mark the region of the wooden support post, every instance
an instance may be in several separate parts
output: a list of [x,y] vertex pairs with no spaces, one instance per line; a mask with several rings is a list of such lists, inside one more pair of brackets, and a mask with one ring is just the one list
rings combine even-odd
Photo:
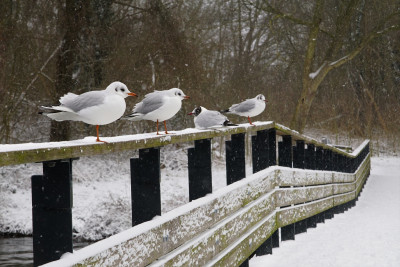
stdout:
[[317,223],[324,223],[325,221],[325,219],[324,212],[320,212],[322,213],[318,213],[316,216],[317,220],[316,218]]
[[298,234],[302,233],[307,232],[307,220],[302,220],[295,223],[295,234]]
[[273,128],[267,130],[268,136],[268,166],[272,166],[277,165],[276,144],[276,130]]
[[327,219],[332,219],[334,216],[333,208],[329,209],[324,212],[325,221]]
[[33,244],[34,266],[38,266],[59,259],[64,253],[73,251],[72,232],[72,208],[73,204],[72,191],[72,159],[60,160],[43,162],[43,175],[35,175],[31,177],[32,185],[32,208],[33,230]]
[[313,215],[315,216],[312,216],[306,219],[307,224],[307,228],[316,228],[317,226],[317,215]]
[[286,226],[285,226],[281,228],[281,241],[291,240],[295,240],[295,224],[291,224]]
[[226,152],[226,169],[227,185],[228,185],[240,180],[246,176],[245,157],[245,136],[244,132],[239,134],[235,134],[231,136],[231,140],[225,142]]
[[131,158],[130,165],[131,163],[131,187],[132,209],[132,226],[134,226],[150,220],[156,216],[161,214],[160,176],[160,148],[151,148],[147,149],[139,149],[139,158]]
[[255,253],[257,256],[261,256],[269,254],[272,254],[272,247],[273,249],[272,242],[272,236],[268,238],[261,246],[256,249]]
[[279,166],[292,167],[292,137],[289,135],[284,135],[286,136],[282,136],[282,142],[279,142],[278,144],[278,148],[279,156],[278,154],[279,162]]
[[308,144],[305,153],[305,169],[317,170],[316,163],[316,158],[315,145],[311,144]]
[[305,165],[305,142],[302,140],[296,140],[296,147],[293,148],[293,167],[296,168],[304,169]]
[[278,248],[279,246],[279,230],[276,230],[272,235],[272,247],[274,248]]
[[188,164],[189,186],[189,201],[191,201],[202,197],[212,192],[212,176],[211,149],[211,139],[203,139],[194,141],[195,147],[188,149]]
[[253,169],[253,173],[255,173],[264,169],[268,167],[269,160],[268,145],[268,131],[266,130],[260,130],[262,131],[257,131],[257,135],[251,137],[252,139],[252,153]]
[[324,151],[322,147],[318,146],[317,145],[315,153],[316,163],[316,170],[324,170],[325,163],[324,156]]
[[244,262],[243,261],[239,267],[249,267],[249,259],[246,259]]

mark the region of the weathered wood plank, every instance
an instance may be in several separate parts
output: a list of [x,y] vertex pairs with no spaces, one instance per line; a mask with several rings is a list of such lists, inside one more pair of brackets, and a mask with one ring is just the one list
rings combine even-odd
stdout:
[[276,190],[276,202],[278,207],[287,206],[294,204],[297,204],[325,198],[329,196],[333,195],[333,185],[325,185],[323,186],[304,187],[298,188],[292,188],[280,189]]
[[[89,266],[94,263],[103,266],[111,266],[118,265],[128,257],[132,266],[143,266],[147,265],[178,247],[189,240],[193,238],[201,232],[205,231],[222,220],[269,192],[275,188],[275,173],[274,168],[265,170],[261,171],[244,180],[235,183],[225,188],[223,193],[211,195],[206,197],[207,201],[202,200],[202,204],[187,211],[179,212],[179,208],[175,211],[176,215],[155,227],[130,239],[116,247],[107,249],[93,256],[86,259],[80,263]],[[275,208],[274,201],[270,200],[271,204]],[[191,203],[196,204],[196,200]]]
[[[273,214],[275,210],[274,195],[272,192],[261,197],[238,212],[217,225],[211,230],[204,233],[188,243],[185,244],[184,248],[178,249],[176,252],[166,255],[160,260],[150,265],[151,266],[203,266],[210,261],[225,249],[265,218]],[[263,239],[261,234],[260,242],[269,238],[265,234]],[[274,232],[271,230],[270,235]]]
[[319,185],[332,183],[333,179],[333,172],[313,171],[312,172],[305,170],[296,170],[289,168],[282,168],[278,170],[277,183],[281,186],[296,186]]
[[333,207],[334,203],[333,198],[329,197],[331,198],[327,198],[301,205],[285,208],[277,211],[277,221],[278,227],[281,227],[292,224],[296,222],[300,221],[317,214],[330,208]]
[[95,137],[72,141],[41,143],[33,143],[10,145],[0,145],[0,166],[13,165],[34,162],[39,162],[60,159],[73,158],[112,153],[122,151],[164,146],[170,144],[180,143],[229,135],[248,132],[250,133],[266,129],[274,128],[274,122],[255,122],[256,126],[249,126],[249,124],[244,124],[234,127],[224,128],[216,130],[207,130],[187,129],[180,131],[171,131],[171,135],[160,135],[158,136],[154,133],[130,135],[114,137],[104,137],[101,139],[109,143],[101,143],[95,142]]
[[352,192],[336,196],[333,197],[333,205],[336,206],[346,203],[354,199],[355,199],[355,193],[353,190]]
[[[147,228],[134,234],[130,233],[126,240],[107,248],[98,251],[88,258],[75,261],[76,266],[144,266],[150,264],[154,266],[236,266],[244,260],[278,228],[303,220],[335,206],[348,202],[356,197],[369,172],[370,160],[369,154],[355,174],[347,174],[306,170],[297,170],[276,166],[268,168],[238,182],[232,184],[220,190],[213,194],[187,204],[154,220],[137,226]],[[292,184],[311,184],[311,186],[292,188],[278,188],[278,186],[286,186]],[[277,210],[276,207],[301,203],[307,203]],[[63,266],[61,260],[47,266]],[[359,178],[355,181],[343,183],[345,181],[354,180],[354,176]],[[301,183],[301,179],[309,180]],[[132,228],[126,232],[136,230]]]
[[350,192],[355,191],[356,186],[355,182],[351,182],[353,183],[339,184],[334,184],[333,187],[333,194],[335,195]]

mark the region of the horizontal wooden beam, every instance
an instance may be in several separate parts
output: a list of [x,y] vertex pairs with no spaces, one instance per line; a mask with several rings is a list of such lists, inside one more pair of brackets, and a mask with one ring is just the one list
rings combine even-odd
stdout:
[[14,165],[26,163],[49,161],[58,159],[77,158],[85,156],[89,156],[112,153],[116,152],[164,146],[170,144],[180,143],[229,135],[248,132],[250,133],[274,127],[274,122],[256,122],[254,127],[247,124],[243,124],[233,127],[220,128],[213,130],[199,130],[190,128],[180,131],[170,131],[170,134],[156,135],[156,133],[138,134],[113,137],[104,137],[101,139],[109,143],[101,143],[95,142],[96,137],[87,137],[83,139],[70,141],[39,143],[11,144],[4,144],[0,145],[0,166]]
[[[219,190],[212,194],[189,203],[161,216],[77,251],[61,260],[50,263],[44,266],[74,266],[90,265],[113,266],[117,265],[150,266],[198,265],[207,266],[236,266],[249,257],[276,229],[305,219],[336,206],[355,199],[358,194],[357,185],[361,186],[367,177],[370,165],[370,157],[368,154],[356,172],[351,174],[325,171],[299,170],[276,166],[263,170]],[[288,182],[281,177],[284,171],[288,177],[299,177],[293,173],[303,173],[302,179],[311,179],[312,182],[302,183],[312,185],[302,188],[279,188],[281,182]],[[321,185],[315,186],[315,177],[322,177]],[[290,207],[277,209],[281,205],[295,204]],[[345,178],[339,178],[342,174]]]
[[36,143],[12,144],[0,144],[0,166],[14,165],[28,163],[48,161],[62,159],[75,158],[105,154],[124,151],[164,146],[170,144],[180,143],[203,139],[225,136],[241,133],[253,133],[257,131],[274,128],[276,129],[278,135],[291,135],[294,140],[303,140],[308,144],[313,144],[346,156],[352,158],[356,157],[361,150],[369,141],[368,139],[352,153],[348,153],[333,146],[324,144],[316,140],[301,134],[275,122],[270,121],[266,122],[255,122],[255,127],[248,124],[241,124],[234,127],[220,128],[212,130],[200,130],[191,128],[180,131],[173,131],[168,135],[156,135],[156,133],[139,134],[114,137],[104,137],[101,139],[109,143],[101,143],[95,142],[95,137],[87,137],[83,139],[71,141]]

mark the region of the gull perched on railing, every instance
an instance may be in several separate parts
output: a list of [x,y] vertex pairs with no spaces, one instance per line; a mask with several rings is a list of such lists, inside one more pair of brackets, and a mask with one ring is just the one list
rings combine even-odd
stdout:
[[111,123],[119,119],[124,113],[126,109],[126,105],[125,98],[129,96],[138,96],[134,93],[130,92],[125,84],[117,81],[110,84],[105,90],[95,91],[91,91],[78,95],[72,93],[68,93],[59,99],[60,104],[62,105],[49,107],[41,106],[41,112],[38,113],[57,121],[64,121],[68,120],[73,121],[81,121],[88,124],[96,125],[97,137],[96,142],[106,142],[99,139],[99,125],[103,125]]
[[190,113],[187,115],[194,115],[194,123],[196,128],[199,129],[203,129],[219,127],[230,126],[237,126],[237,125],[230,122],[228,118],[219,112],[213,110],[209,110],[201,106],[200,106],[198,107],[197,107]]
[[163,121],[165,129],[165,134],[168,134],[166,125],[166,121],[174,116],[181,108],[183,99],[189,99],[189,96],[186,96],[181,89],[175,88],[170,89],[162,91],[155,91],[146,95],[144,99],[140,102],[136,104],[131,114],[122,117],[122,119],[134,121],[146,120],[150,120],[156,122],[157,126],[157,135],[159,135],[159,122]]
[[267,100],[266,100],[264,95],[260,94],[255,97],[250,99],[248,99],[240,103],[232,105],[229,109],[220,112],[230,114],[234,114],[247,117],[250,124],[250,125],[254,125],[249,117],[253,117],[258,115],[263,112],[266,106],[266,104]]

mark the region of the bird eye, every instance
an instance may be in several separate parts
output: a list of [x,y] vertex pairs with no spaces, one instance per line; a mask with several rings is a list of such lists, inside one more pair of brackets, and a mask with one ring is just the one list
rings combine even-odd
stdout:
[[124,92],[125,90],[126,89],[122,88],[121,91]]
[[116,87],[115,89],[116,93],[118,90]]

